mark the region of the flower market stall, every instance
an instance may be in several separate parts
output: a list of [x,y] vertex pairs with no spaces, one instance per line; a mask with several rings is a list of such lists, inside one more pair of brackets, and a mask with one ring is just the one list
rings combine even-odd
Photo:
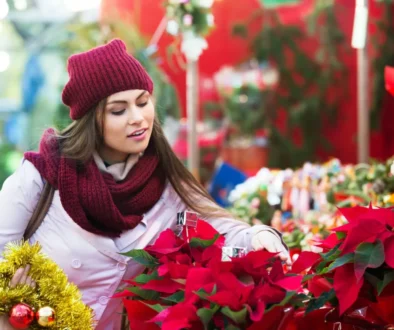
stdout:
[[[293,254],[293,263],[291,267],[284,265],[275,254],[264,251],[249,251],[244,247],[226,245],[226,239],[195,214],[178,214],[177,230],[163,232],[154,244],[143,249],[130,251],[128,255],[145,267],[144,273],[127,281],[129,287],[113,299],[123,299],[131,329],[272,329],[285,330],[318,329],[336,330],[393,329],[394,267],[394,213],[392,209],[394,202],[394,158],[370,164],[344,165],[337,158],[323,164],[306,163],[301,169],[273,170],[264,168],[234,189],[227,198],[234,205],[229,209],[242,220],[254,225],[262,222],[269,223],[281,230]],[[390,91],[390,69],[386,69],[388,87]]]

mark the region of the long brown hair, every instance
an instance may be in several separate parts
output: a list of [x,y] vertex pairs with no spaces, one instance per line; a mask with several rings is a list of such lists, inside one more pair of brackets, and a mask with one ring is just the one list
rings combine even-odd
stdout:
[[105,99],[87,113],[86,115],[79,119],[72,122],[71,124],[61,131],[56,131],[56,137],[59,143],[61,152],[64,157],[72,159],[82,163],[85,163],[91,159],[94,151],[99,149],[103,142],[103,130],[104,118],[103,114],[107,101]]
[[[173,151],[163,131],[159,120],[155,116],[151,139],[152,139],[162,167],[168,180],[180,198],[188,208],[200,214],[205,218],[218,217],[233,217],[228,211],[218,206],[203,186],[199,183],[178,158]],[[74,121],[62,131],[57,131],[56,134],[61,150],[62,156],[84,163],[91,160],[94,151],[99,149],[103,142],[103,136],[104,112],[107,100],[103,100],[83,117]]]

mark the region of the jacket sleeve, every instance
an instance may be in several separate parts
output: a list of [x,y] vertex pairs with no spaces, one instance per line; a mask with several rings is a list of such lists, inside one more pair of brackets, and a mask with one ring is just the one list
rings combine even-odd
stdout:
[[[263,225],[259,225],[251,226],[248,224],[239,220],[230,217],[226,217],[218,216],[220,217],[215,217],[204,219],[208,222],[221,234],[225,236],[226,240],[226,245],[229,246],[244,247],[250,250],[252,249],[251,242],[254,235],[260,232],[264,231],[268,231],[274,235],[281,243],[283,245],[287,248],[286,244],[283,242],[282,235],[278,231],[273,228],[269,226]],[[172,194],[176,196],[173,203],[177,206],[178,212],[186,211],[187,207],[173,189]],[[212,201],[206,200],[203,204],[212,204]],[[197,202],[200,198],[196,197]]]
[[0,192],[0,251],[3,251],[4,247],[8,242],[21,240],[35,208],[38,202],[43,186],[43,182],[41,176],[32,163],[24,159],[19,168],[11,176],[6,179]]
[[286,244],[282,241],[282,235],[278,231],[273,228],[269,226],[263,225],[259,225],[251,226],[246,223],[236,219],[219,217],[220,218],[212,218],[206,219],[219,233],[225,235],[226,241],[226,245],[230,246],[243,247],[247,248],[249,251],[252,249],[251,245],[252,237],[258,233],[264,231],[268,231],[274,235],[281,243],[283,245],[287,248]]

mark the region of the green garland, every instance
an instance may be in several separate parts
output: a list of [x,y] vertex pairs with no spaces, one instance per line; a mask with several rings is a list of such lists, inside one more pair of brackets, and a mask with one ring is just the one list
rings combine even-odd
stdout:
[[[92,310],[87,306],[83,304],[81,294],[78,289],[74,284],[69,283],[67,277],[61,269],[52,261],[39,251],[42,249],[38,243],[31,245],[27,242],[20,244],[15,244],[9,243],[6,247],[3,253],[4,259],[0,264],[0,314],[7,314],[12,307],[20,303],[24,303],[37,310],[42,307],[48,306],[55,310],[56,316],[56,322],[53,328],[61,330],[89,330],[94,328]],[[9,288],[9,283],[18,268],[24,267],[28,264],[32,265],[29,274],[36,283],[36,289],[26,285],[19,285],[14,288]],[[29,326],[29,329],[33,330],[44,329],[39,325],[34,323]]]

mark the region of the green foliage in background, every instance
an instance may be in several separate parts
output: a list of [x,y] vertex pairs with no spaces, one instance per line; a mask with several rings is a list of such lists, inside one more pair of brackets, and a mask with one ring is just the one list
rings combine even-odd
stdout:
[[4,143],[0,144],[0,156],[1,154],[0,161],[0,190],[3,184],[3,183],[7,177],[13,173],[18,166],[22,158],[22,153],[18,151],[12,146],[8,144],[2,144]]
[[265,122],[266,112],[262,104],[264,104],[268,92],[261,92],[258,87],[251,85],[245,85],[238,88],[235,88],[232,94],[225,98],[224,105],[227,115],[239,132],[241,134],[245,136],[254,136],[257,130],[261,128]]
[[[317,1],[314,12],[308,17],[308,31],[304,32],[299,27],[281,24],[274,10],[263,9],[260,14],[263,19],[263,26],[261,30],[252,40],[251,47],[255,58],[260,62],[270,62],[279,70],[280,82],[279,86],[271,92],[269,105],[261,103],[260,111],[266,114],[265,126],[270,132],[270,153],[269,166],[281,168],[301,166],[304,162],[316,160],[316,151],[320,148],[330,150],[330,144],[323,138],[324,126],[328,123],[334,123],[337,117],[337,110],[340,102],[344,97],[344,88],[340,87],[346,73],[343,65],[339,60],[339,53],[345,46],[345,37],[339,26],[336,16],[337,7],[331,1]],[[302,48],[303,42],[313,39],[319,41],[319,47],[315,54],[311,54]],[[280,111],[286,111],[287,119],[284,130],[280,131],[276,128],[275,121]],[[234,34],[243,37],[248,37],[248,29],[246,24],[239,24],[234,26]],[[292,137],[299,131],[301,138],[301,145],[294,144]],[[255,13],[252,20],[260,16]]]
[[[366,206],[370,203],[375,206],[380,207],[394,207],[394,177],[393,173],[394,167],[394,158],[390,158],[384,162],[373,160],[372,164],[359,164],[354,167],[354,171],[350,171],[343,176],[336,184],[332,186],[328,194],[328,200],[330,203],[339,207],[348,207],[352,205],[352,196],[356,197],[360,200],[359,204]],[[349,196],[349,198],[339,201],[335,199],[335,194],[339,194]],[[335,178],[335,174],[331,175]]]

